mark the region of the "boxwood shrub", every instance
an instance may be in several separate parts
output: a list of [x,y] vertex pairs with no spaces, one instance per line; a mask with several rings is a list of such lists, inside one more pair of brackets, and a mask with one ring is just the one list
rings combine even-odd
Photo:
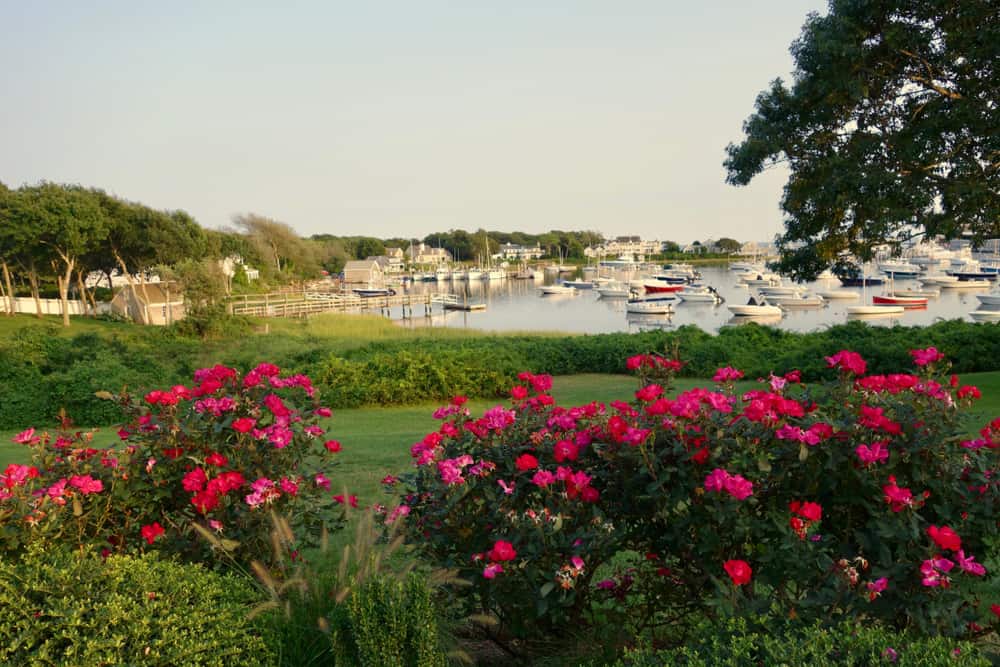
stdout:
[[141,556],[112,556],[103,561],[98,556],[82,555],[59,549],[33,548],[17,561],[0,562],[0,664],[33,666],[68,665],[122,665],[251,666],[275,664],[269,648],[248,619],[248,611],[258,598],[246,580],[217,574],[195,565],[183,565],[148,554]]

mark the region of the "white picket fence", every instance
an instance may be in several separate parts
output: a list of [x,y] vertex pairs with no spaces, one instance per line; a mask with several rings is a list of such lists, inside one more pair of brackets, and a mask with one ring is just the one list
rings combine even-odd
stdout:
[[[37,310],[35,299],[28,297],[16,297],[14,312],[18,313],[35,314]],[[43,314],[54,315],[62,315],[62,300],[42,298],[40,303]],[[82,300],[72,300],[68,301],[69,315],[81,315],[86,314],[87,310]],[[110,303],[97,303],[99,313],[110,311]],[[7,312],[8,302],[7,298],[0,298],[0,312]]]

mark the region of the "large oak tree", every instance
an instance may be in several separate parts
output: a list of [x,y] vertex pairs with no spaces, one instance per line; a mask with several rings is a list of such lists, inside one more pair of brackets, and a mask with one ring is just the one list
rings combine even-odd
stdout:
[[951,238],[966,235],[977,244],[1000,235],[1000,7],[995,0],[831,0],[827,16],[810,15],[791,51],[795,61],[794,79],[789,87],[779,79],[757,97],[755,113],[744,123],[745,140],[727,147],[727,182],[745,186],[759,173],[777,164],[786,164],[791,172],[781,203],[785,216],[785,233],[779,237],[781,268],[799,278],[811,277],[849,253],[862,260],[871,259],[873,248],[886,244],[898,249],[903,242],[923,234]]

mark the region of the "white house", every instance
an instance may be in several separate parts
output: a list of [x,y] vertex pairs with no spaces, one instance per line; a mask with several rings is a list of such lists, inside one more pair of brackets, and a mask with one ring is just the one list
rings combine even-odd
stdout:
[[407,252],[407,256],[409,257],[412,264],[435,264],[433,265],[448,263],[452,261],[452,255],[448,250],[441,248],[434,248],[422,243],[417,244],[411,244]]
[[500,257],[510,260],[521,261],[525,261],[542,258],[544,252],[537,243],[534,247],[529,247],[517,244],[508,243],[500,246],[499,253]]

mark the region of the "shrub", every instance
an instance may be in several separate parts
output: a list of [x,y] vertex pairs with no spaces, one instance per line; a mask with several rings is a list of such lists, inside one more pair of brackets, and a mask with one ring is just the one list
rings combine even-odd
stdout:
[[[108,552],[155,548],[200,561],[214,549],[245,563],[270,552],[268,509],[291,510],[305,535],[320,535],[319,527],[337,528],[334,507],[357,501],[330,494],[331,479],[315,467],[320,460],[328,472],[341,443],[327,439],[317,420],[331,413],[319,404],[308,376],[284,376],[273,364],[262,364],[241,377],[234,369],[218,366],[197,371],[194,386],[151,391],[141,398],[124,393],[116,399],[130,421],[118,431],[123,444],[102,450],[92,447],[90,433],[37,434],[30,428],[14,438],[32,449],[32,465],[11,465],[0,479],[0,548],[13,552],[25,541],[61,542],[77,547],[94,547]],[[198,540],[196,531],[210,537]]]
[[876,626],[865,626],[846,623],[830,628],[810,626],[778,632],[748,629],[744,620],[726,622],[720,629],[714,625],[704,629],[700,636],[677,649],[660,651],[642,650],[630,652],[613,667],[660,667],[675,666],[702,667],[742,667],[746,665],[809,665],[817,667],[865,667],[876,664],[917,665],[921,667],[968,666],[987,667],[990,663],[973,644],[939,637],[921,637],[905,632],[896,632]]
[[153,554],[100,558],[76,554],[57,547],[37,545],[16,561],[0,561],[0,663],[33,666],[62,664],[85,665],[140,664],[214,666],[273,664],[273,658],[263,639],[252,628],[246,614],[256,598],[253,590],[241,579],[216,574],[194,565],[183,565],[158,558]]
[[351,593],[344,612],[334,616],[333,641],[337,664],[372,667],[444,667],[447,661],[441,645],[437,624],[438,611],[432,599],[426,579],[412,572],[401,580],[380,574],[369,579]]
[[[408,571],[413,562],[407,563],[402,572],[396,571],[401,561],[392,557],[403,541],[392,535],[383,543],[383,531],[374,526],[372,513],[365,513],[356,520],[354,541],[337,554],[324,541],[322,548],[271,571],[255,563],[254,570],[270,597],[255,610],[283,665],[320,664],[431,667],[445,664],[442,635],[447,615],[433,602],[432,592],[442,585],[455,582],[448,572],[439,572],[429,578]],[[294,540],[293,533],[285,520],[276,516],[272,535],[276,550],[281,552]]]
[[[960,408],[971,405],[979,390],[948,380],[942,354],[933,348],[912,351],[918,372],[867,376],[863,358],[845,350],[825,360],[839,375],[826,385],[802,383],[799,371],[762,378],[760,388],[736,396],[733,383],[743,375],[732,367],[718,370],[716,390],[694,389],[671,399],[649,373],[676,370],[678,362],[644,354],[630,359],[627,365],[645,376],[633,402],[566,408],[553,405],[548,378],[524,374],[525,386],[514,386],[512,409],[496,406],[476,420],[457,401],[435,413],[443,425],[410,449],[417,463],[405,502],[410,540],[435,563],[456,569],[476,582],[464,604],[496,613],[509,629],[520,636],[547,635],[584,618],[592,600],[628,599],[640,590],[657,620],[684,623],[700,614],[751,615],[777,610],[778,616],[813,620],[833,617],[878,619],[897,627],[916,627],[923,633],[961,635],[993,622],[983,560],[991,554],[1000,494],[995,467],[995,449],[1000,446],[1000,418],[973,440],[961,437]],[[591,581],[595,568],[625,549],[645,555],[642,587],[625,587],[620,577]]]

